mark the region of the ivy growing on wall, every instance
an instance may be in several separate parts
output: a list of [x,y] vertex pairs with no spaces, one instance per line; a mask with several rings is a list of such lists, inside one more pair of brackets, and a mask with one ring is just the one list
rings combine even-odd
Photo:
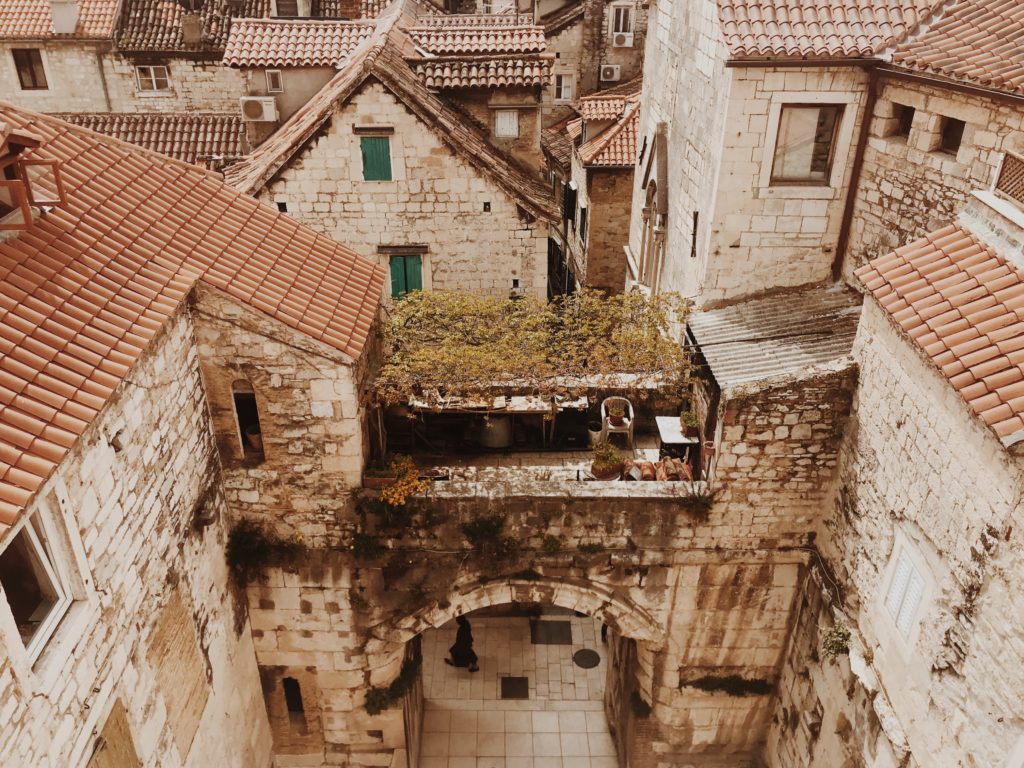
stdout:
[[399,674],[391,684],[385,687],[372,687],[366,692],[365,709],[369,715],[376,715],[387,709],[400,703],[416,682],[418,671],[421,665],[421,659],[418,657],[404,661]]

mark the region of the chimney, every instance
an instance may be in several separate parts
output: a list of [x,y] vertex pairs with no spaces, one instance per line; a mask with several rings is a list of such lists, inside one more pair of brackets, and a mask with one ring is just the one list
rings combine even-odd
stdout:
[[360,0],[342,0],[338,6],[339,16],[344,19],[358,19],[362,16],[362,12]]
[[79,15],[78,0],[50,0],[50,5],[54,34],[74,34],[77,28]]
[[199,12],[185,12],[181,18],[182,38],[184,45],[199,45],[202,41],[202,18]]

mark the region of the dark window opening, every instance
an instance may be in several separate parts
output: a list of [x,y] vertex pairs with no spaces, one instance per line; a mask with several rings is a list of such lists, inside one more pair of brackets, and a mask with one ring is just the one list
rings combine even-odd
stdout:
[[288,210],[286,201],[285,203],[280,201],[276,203],[277,209],[279,212],[286,213]]
[[491,210],[491,206],[490,202],[484,202],[483,205],[483,212],[490,212]]
[[953,118],[944,117],[942,121],[941,132],[941,137],[939,149],[944,152],[955,155],[958,152],[962,142],[964,132],[966,125],[964,121]]
[[565,184],[563,192],[563,216],[566,221],[572,221],[575,227],[577,200],[577,190],[573,188],[571,184]]
[[264,447],[256,397],[252,387],[247,381],[236,381],[233,386],[233,395],[235,411],[242,440],[243,453],[248,457],[255,457],[262,458],[264,454]]
[[45,90],[48,86],[40,50],[36,49],[14,49],[12,53],[22,90]]
[[587,235],[588,215],[588,209],[584,207],[581,207],[580,212],[579,231],[579,235],[581,242],[585,243]]
[[300,684],[296,679],[289,677],[285,677],[282,682],[285,701],[291,725],[304,730],[306,725],[305,713]]
[[906,138],[909,137],[916,112],[915,107],[898,104],[894,104],[894,111],[897,122],[895,130],[893,135]]
[[284,17],[297,17],[299,14],[297,0],[276,0],[276,4],[277,16]]

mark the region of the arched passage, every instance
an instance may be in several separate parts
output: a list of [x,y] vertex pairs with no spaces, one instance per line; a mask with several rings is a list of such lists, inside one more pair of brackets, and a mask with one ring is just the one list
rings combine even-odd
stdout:
[[414,613],[391,625],[380,625],[374,630],[377,638],[389,642],[404,643],[428,629],[440,627],[460,615],[481,609],[513,603],[541,603],[581,612],[600,620],[621,635],[643,643],[652,650],[660,649],[665,643],[664,628],[651,617],[649,613],[633,601],[616,595],[599,584],[574,582],[541,577],[533,579],[502,579],[468,588],[455,589],[439,604]]
[[[573,757],[571,764],[591,768],[617,768],[619,755],[628,756],[629,702],[635,690],[647,699],[653,683],[654,656],[665,644],[664,629],[642,606],[600,584],[534,576],[530,578],[508,578],[453,588],[445,600],[375,629],[376,641],[405,658],[422,658],[416,694],[406,698],[404,709],[408,765],[452,768],[471,756],[479,759],[530,758],[554,765]],[[471,619],[480,669],[458,668],[444,662],[448,647],[457,635],[453,620],[461,615]],[[546,629],[562,629],[561,639],[542,637]],[[576,658],[582,651],[590,654],[589,664]]]

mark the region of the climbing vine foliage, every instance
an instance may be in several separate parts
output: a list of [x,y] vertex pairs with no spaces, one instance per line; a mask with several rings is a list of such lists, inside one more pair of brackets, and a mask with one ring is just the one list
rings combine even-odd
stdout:
[[669,334],[670,324],[684,321],[685,303],[672,293],[649,298],[637,292],[607,296],[595,290],[585,290],[547,302],[529,298],[507,299],[444,291],[414,293],[397,302],[384,330],[385,361],[375,384],[376,399],[383,404],[407,403],[412,396],[471,396],[503,390],[545,396],[580,393],[589,385],[612,389],[651,386],[674,388],[684,382],[688,369],[687,355]]

